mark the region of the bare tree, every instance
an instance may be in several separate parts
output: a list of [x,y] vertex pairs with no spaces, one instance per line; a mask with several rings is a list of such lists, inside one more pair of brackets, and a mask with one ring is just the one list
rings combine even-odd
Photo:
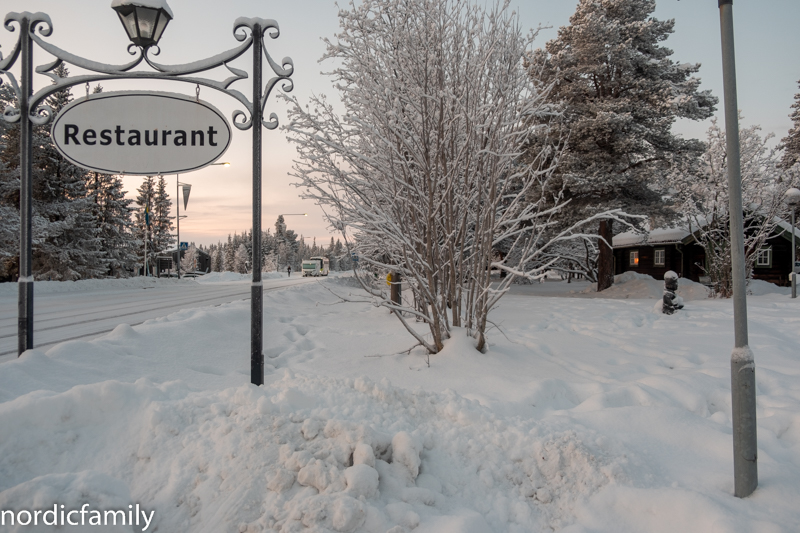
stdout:
[[[689,223],[689,227],[705,250],[705,264],[700,266],[711,279],[712,287],[715,296],[728,298],[732,295],[732,283],[730,245],[730,221],[727,173],[727,149],[725,133],[714,120],[708,131],[707,139],[708,147],[702,157],[699,172],[683,175],[681,180],[676,182],[683,200],[682,207]],[[777,150],[769,148],[767,144],[772,135],[761,138],[759,125],[740,130],[741,173],[744,210],[745,247],[745,262],[747,277],[751,277],[757,255],[786,209],[783,199],[786,190],[793,185],[793,171],[780,168],[780,157]]]
[[[539,155],[522,157],[531,127],[548,128],[543,119],[558,112],[544,101],[548,88],[541,88],[526,67],[526,55],[535,33],[525,36],[507,3],[489,10],[458,0],[366,0],[339,13],[341,29],[335,42],[327,41],[326,59],[332,59],[338,67],[332,72],[345,112],[340,115],[324,97],[315,97],[306,109],[295,100],[288,129],[300,155],[293,170],[305,195],[323,207],[332,226],[342,232],[349,250],[360,258],[357,275],[378,305],[392,309],[415,339],[431,353],[439,352],[454,327],[464,327],[476,340],[476,349],[485,350],[488,315],[516,276],[536,278],[555,260],[546,255],[552,247],[567,240],[589,238],[577,230],[588,221],[584,219],[555,234],[551,230],[564,204],[558,195],[547,195],[546,201],[529,202],[530,198],[544,198],[556,159],[546,146]],[[400,274],[406,293],[400,305],[391,301],[383,277],[389,272]],[[429,334],[420,333],[408,319],[412,317],[429,325]],[[620,218],[619,212],[605,212],[590,218]],[[507,275],[493,283],[492,270],[503,270]]]

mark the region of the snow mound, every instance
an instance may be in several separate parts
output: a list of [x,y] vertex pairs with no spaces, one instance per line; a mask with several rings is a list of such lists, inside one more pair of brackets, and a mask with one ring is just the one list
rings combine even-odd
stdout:
[[[615,277],[613,286],[599,293],[596,291],[597,285],[593,284],[582,291],[582,295],[601,298],[620,299],[659,299],[663,298],[664,285],[663,281],[655,279],[651,276],[632,271],[628,271]],[[679,278],[677,294],[685,300],[695,300],[708,298],[709,294],[708,290],[704,285],[685,278]]]
[[747,284],[747,295],[760,296],[771,294],[778,294],[787,295],[791,294],[791,287],[781,287],[772,283],[762,280],[750,279]]
[[[178,382],[156,385],[142,379],[134,383],[106,382],[76,387],[64,393],[32,393],[0,405],[0,427],[27,427],[25,433],[0,433],[0,508],[21,502],[52,501],[52,491],[62,486],[71,494],[84,484],[97,502],[150,502],[155,511],[154,526],[165,531],[217,532],[230,530],[229,523],[238,524],[238,531],[311,531],[364,532],[409,531],[422,523],[449,525],[447,531],[473,531],[455,526],[460,522],[489,524],[482,531],[537,531],[569,525],[575,505],[610,483],[626,479],[624,453],[613,454],[595,444],[597,436],[574,423],[569,430],[554,430],[530,421],[508,420],[453,392],[431,393],[394,388],[386,379],[376,382],[366,378],[341,380],[295,376],[287,371],[283,380],[260,388],[249,385],[213,392],[192,393]],[[80,473],[114,471],[120,479]],[[65,479],[41,478],[55,471],[67,472]],[[466,508],[473,518],[463,519]]]

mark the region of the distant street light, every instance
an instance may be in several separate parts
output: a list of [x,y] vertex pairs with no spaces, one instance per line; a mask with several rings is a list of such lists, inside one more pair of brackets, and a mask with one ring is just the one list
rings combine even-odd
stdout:
[[800,189],[795,188],[791,188],[785,192],[784,199],[785,203],[790,206],[791,210],[791,254],[791,266],[790,275],[792,292],[791,290],[791,298],[797,298],[796,285],[795,262],[796,262],[795,227],[795,212],[797,207],[800,203]]

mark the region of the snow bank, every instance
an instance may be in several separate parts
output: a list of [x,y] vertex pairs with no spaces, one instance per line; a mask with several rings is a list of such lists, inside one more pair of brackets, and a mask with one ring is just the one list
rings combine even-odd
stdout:
[[[315,530],[386,532],[397,526],[410,530],[435,517],[441,520],[455,509],[474,513],[494,531],[534,531],[562,526],[565,512],[612,481],[625,479],[626,458],[596,446],[597,435],[581,427],[555,431],[534,421],[511,424],[484,407],[453,392],[441,394],[404,390],[365,378],[341,380],[296,376],[287,371],[282,380],[262,388],[246,385],[213,393],[191,393],[178,382],[156,385],[143,379],[133,383],[108,382],[79,386],[60,394],[28,394],[0,406],[0,427],[26,427],[25,433],[5,432],[0,437],[0,509],[38,502],[46,505],[59,490],[82,485],[87,500],[128,505],[129,501],[148,502],[156,510],[155,526],[162,531],[219,532],[238,524],[240,531],[297,531],[304,528]],[[65,469],[84,474],[57,474]],[[117,472],[114,478],[100,472]]]
[[[243,274],[231,272],[211,272],[195,278],[196,282],[203,284],[212,283],[218,283],[222,282],[226,283],[233,282],[252,282],[252,273],[247,274]],[[286,273],[274,272],[262,272],[262,280],[279,279],[288,277]]]
[[762,296],[770,294],[791,295],[791,287],[781,287],[763,280],[752,279],[747,282],[747,294],[754,296]]
[[[163,277],[163,278],[139,276],[130,278],[116,278],[69,281],[35,281],[35,291],[36,295],[72,292],[80,292],[133,289],[137,288],[146,289],[169,287],[189,283],[194,283],[193,278],[180,279]],[[18,291],[18,284],[13,282],[0,283],[0,296],[7,296],[16,295]]]
[[[591,297],[592,293],[599,298],[626,299],[662,299],[664,289],[664,281],[654,279],[652,276],[631,271],[615,276],[613,286],[599,293],[595,283],[580,292]],[[709,292],[705,286],[685,278],[679,278],[677,294],[685,300],[695,300],[708,298]]]

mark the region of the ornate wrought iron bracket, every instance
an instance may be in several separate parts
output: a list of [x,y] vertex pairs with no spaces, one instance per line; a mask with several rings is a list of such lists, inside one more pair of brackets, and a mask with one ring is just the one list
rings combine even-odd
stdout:
[[[252,127],[253,103],[241,92],[230,87],[234,83],[248,78],[248,72],[232,67],[230,63],[240,57],[251,48],[255,38],[261,42],[261,49],[274,74],[266,83],[260,103],[261,111],[265,109],[267,101],[274,87],[282,81],[282,91],[289,92],[293,89],[292,75],[295,69],[291,58],[286,57],[279,63],[272,58],[264,44],[264,37],[269,31],[269,38],[276,39],[280,34],[278,23],[270,19],[240,17],[234,22],[233,31],[234,38],[242,44],[234,48],[208,58],[181,65],[166,65],[155,62],[153,56],[159,56],[160,50],[155,46],[144,50],[132,44],[128,46],[128,53],[134,57],[130,62],[118,65],[111,65],[89,60],[66,51],[46,41],[43,37],[48,37],[52,34],[53,26],[49,16],[43,13],[13,12],[6,16],[4,26],[10,32],[16,31],[15,25],[21,27],[23,17],[28,20],[28,37],[43,50],[56,58],[53,62],[36,67],[35,72],[49,77],[53,83],[44,87],[31,96],[29,102],[29,119],[36,125],[46,124],[52,119],[53,111],[49,106],[43,104],[47,97],[66,88],[86,83],[109,80],[142,79],[177,81],[208,87],[234,98],[246,109],[232,112],[232,121],[239,130],[246,130]],[[20,102],[21,87],[10,70],[19,59],[23,36],[21,31],[11,54],[5,58],[0,53],[0,85],[5,76]],[[52,72],[63,62],[93,73],[63,78]],[[216,80],[192,75],[209,71],[223,66],[233,75],[223,80]],[[4,109],[3,118],[8,122],[17,122],[21,116],[19,106]],[[271,112],[269,121],[261,121],[264,128],[275,129],[278,125],[278,116]],[[151,67],[153,71],[133,70],[144,63]]]

